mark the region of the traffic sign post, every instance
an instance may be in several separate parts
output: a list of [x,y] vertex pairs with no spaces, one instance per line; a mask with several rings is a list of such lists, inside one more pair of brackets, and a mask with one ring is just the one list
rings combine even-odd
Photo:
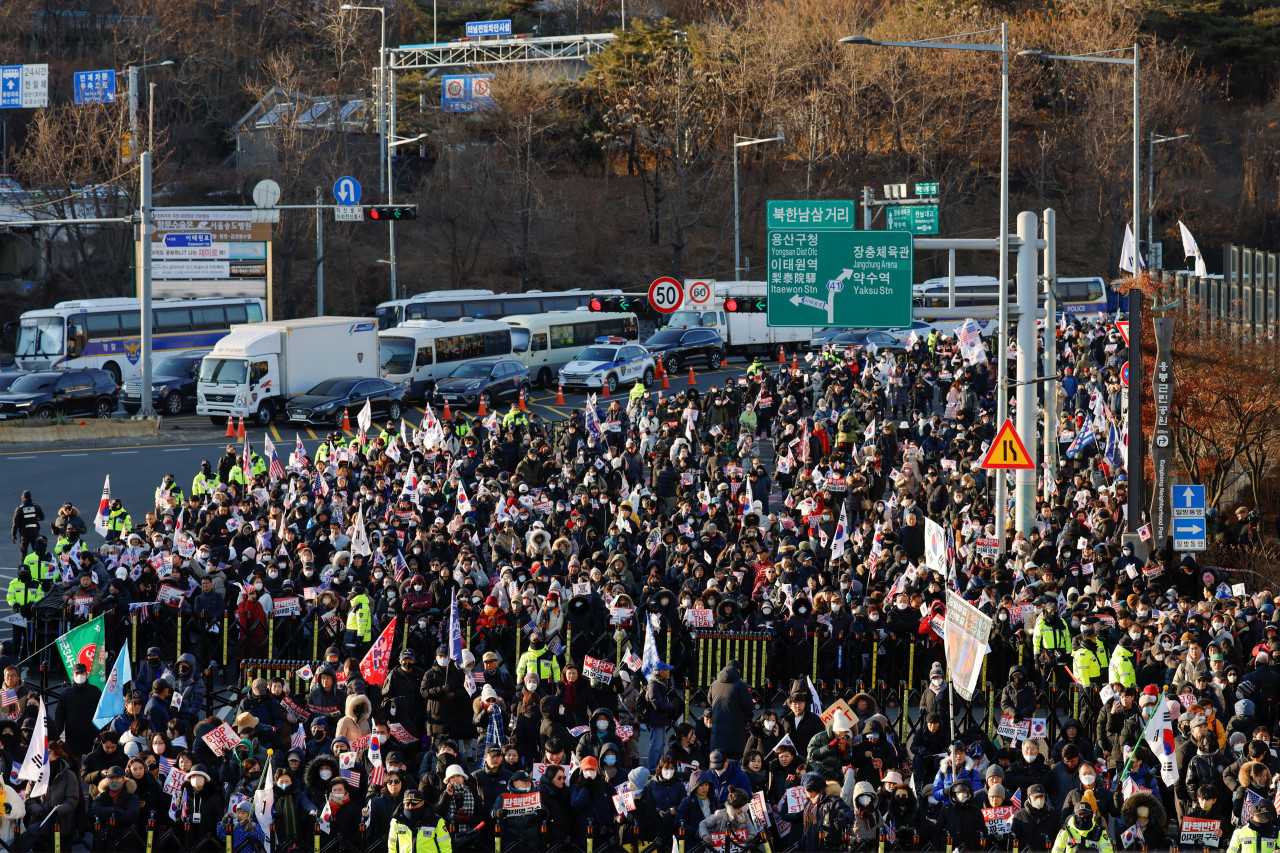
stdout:
[[338,178],[333,187],[333,194],[338,204],[345,206],[353,206],[358,204],[362,195],[362,188],[357,180],[349,176]]
[[692,305],[700,308],[706,306],[710,303],[713,291],[713,282],[706,280],[696,279],[698,280],[684,280],[684,291],[688,300]]
[[925,183],[916,183],[914,186],[915,194],[919,197],[930,197],[937,196],[939,189],[939,184],[936,182],[929,182]]
[[856,231],[853,201],[769,201],[768,206],[768,326],[810,327],[839,325],[878,328],[904,328],[912,324],[913,235],[904,232]]
[[73,74],[73,85],[74,103],[78,104],[101,103],[114,103],[116,92],[116,73],[114,69],[78,72]]
[[651,283],[648,293],[648,300],[650,305],[654,310],[664,314],[670,314],[680,307],[684,299],[684,290],[680,281],[670,277],[660,277]]
[[1006,419],[990,446],[981,466],[985,470],[1034,470],[1035,465],[1021,438],[1018,434],[1011,419]]
[[1195,518],[1204,516],[1206,507],[1205,496],[1205,485],[1176,485],[1172,487],[1173,493],[1172,508],[1173,518]]
[[1203,516],[1194,518],[1173,518],[1173,529],[1174,549],[1181,552],[1204,551],[1207,547],[1207,529]]
[[915,234],[938,234],[938,205],[912,205],[910,206],[893,206],[887,208],[886,229],[890,231],[905,231]]

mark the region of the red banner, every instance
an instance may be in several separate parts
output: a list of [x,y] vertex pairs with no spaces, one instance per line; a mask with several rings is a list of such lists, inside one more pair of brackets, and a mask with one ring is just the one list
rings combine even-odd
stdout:
[[360,664],[360,672],[365,681],[371,685],[382,685],[387,677],[395,633],[397,619],[393,618],[384,629]]

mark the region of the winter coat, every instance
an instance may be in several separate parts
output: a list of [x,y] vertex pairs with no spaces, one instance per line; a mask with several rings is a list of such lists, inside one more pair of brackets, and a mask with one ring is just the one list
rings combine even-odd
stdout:
[[132,826],[137,823],[140,815],[140,805],[136,793],[137,787],[133,779],[125,779],[122,788],[113,795],[109,789],[109,780],[103,778],[96,787],[96,794],[91,807],[91,817],[105,828],[114,821],[116,827],[122,829]]
[[423,732],[423,722],[426,716],[426,703],[421,694],[420,687],[425,674],[424,669],[414,666],[407,673],[401,666],[397,666],[389,672],[382,688],[380,716],[385,715],[388,720],[401,723],[415,738],[420,737]]
[[789,735],[798,752],[806,748],[816,734],[825,732],[826,728],[820,717],[806,707],[803,715],[797,718],[788,711],[780,717],[780,729],[783,735]]
[[344,737],[351,743],[372,733],[372,705],[367,696],[356,694],[346,696],[345,705],[345,715],[339,720],[335,732],[335,737]]
[[420,686],[420,695],[428,701],[426,705],[428,733],[434,736],[443,736],[458,740],[467,739],[473,736],[472,715],[470,711],[470,697],[465,688],[463,671],[455,662],[451,661],[445,666],[434,665],[426,671]]
[[[850,832],[854,844],[870,844],[878,839],[880,832],[880,823],[876,800],[876,790],[870,782],[860,781],[855,784],[849,797],[844,798],[854,814]],[[865,806],[858,805],[858,797],[869,797],[869,803]]]
[[727,667],[718,674],[707,695],[711,706],[712,732],[709,747],[712,751],[719,749],[733,753],[741,753],[745,748],[747,736],[746,732],[754,714],[754,704],[748,688],[737,669]]
[[[331,780],[339,776],[340,767],[337,757],[331,752],[314,757],[306,766],[303,777],[305,793],[309,800],[322,806],[327,797]],[[329,779],[324,779],[320,771],[325,769],[330,770]]]
[[807,745],[806,759],[811,769],[819,774],[826,780],[838,782],[843,779],[843,766],[852,763],[852,754],[855,747],[849,740],[848,752],[843,752],[840,740],[830,731],[825,729],[813,737]]
[[64,690],[54,711],[49,732],[50,739],[63,738],[70,752],[76,755],[83,755],[89,752],[93,747],[99,728],[92,723],[102,693],[99,688],[90,683],[70,684]]
[[617,813],[614,808],[612,798],[615,792],[615,787],[605,780],[603,774],[599,775],[594,779],[588,780],[579,773],[574,773],[575,777],[570,789],[573,823],[572,838],[578,849],[585,850],[587,845],[588,826],[593,827],[594,837],[599,838],[607,837],[609,830],[615,823],[614,819]]
[[944,806],[938,818],[935,834],[934,848],[942,850],[949,843],[957,848],[963,845],[967,850],[977,850],[986,833],[985,821],[981,810],[972,799],[963,804],[951,801]]
[[753,789],[749,779],[737,760],[730,759],[725,761],[724,765],[720,771],[711,770],[710,774],[712,778],[714,791],[718,799],[722,802],[727,802],[730,787],[737,788],[752,793]]
[[[580,737],[574,750],[575,755],[580,759],[591,755],[602,761],[605,750],[611,745],[620,756],[624,756],[626,751],[622,742],[617,733],[616,722],[611,712],[604,708],[599,708],[592,714],[588,724],[589,730]],[[606,720],[608,724],[606,731],[602,734],[596,729],[596,722],[602,719]]]
[[973,791],[980,791],[983,787],[983,781],[974,764],[973,758],[966,754],[964,767],[957,773],[953,772],[951,756],[942,760],[932,785],[931,793],[935,801],[942,803],[949,801],[949,792],[954,782],[962,780],[970,782]]
[[[205,682],[198,663],[194,655],[190,653],[185,653],[176,660],[174,669],[175,675],[174,692],[182,696],[180,709],[172,715],[191,724],[204,717]],[[179,670],[184,663],[192,668],[186,676],[179,675]]]
[[1149,809],[1148,822],[1143,831],[1143,844],[1147,850],[1168,850],[1171,844],[1166,831],[1167,819],[1166,812],[1160,799],[1152,794],[1139,792],[1131,795],[1124,803],[1117,826],[1117,836],[1121,835],[1123,831],[1137,823],[1137,809],[1142,805]]
[[[520,815],[507,814],[502,808],[502,802],[500,798],[492,812],[493,818],[500,823],[503,842],[503,846],[521,844],[530,845],[536,850],[540,845],[540,825],[543,815],[538,812]],[[528,774],[522,771],[511,778],[505,793],[519,793],[514,786],[517,779],[529,780]],[[548,806],[545,795],[542,799],[543,811]]]
[[[684,827],[687,836],[696,835],[702,821],[720,809],[723,804],[714,791],[715,782],[710,771],[698,770],[691,775],[687,788],[688,793],[683,797],[677,809],[677,818],[679,825]],[[711,785],[706,800],[700,800],[695,793],[698,787],[705,783]]]
[[343,694],[339,691],[335,679],[333,688],[322,687],[322,676],[335,677],[335,672],[332,666],[326,664],[316,669],[316,677],[307,700],[308,708],[312,713],[327,717],[331,722],[335,722],[342,714],[345,701]]
[[1031,807],[1028,796],[1020,810],[1015,813],[1013,820],[1013,833],[1021,850],[1031,851],[1031,853],[1042,853],[1051,849],[1062,822],[1058,812],[1047,799],[1044,808],[1037,810]]

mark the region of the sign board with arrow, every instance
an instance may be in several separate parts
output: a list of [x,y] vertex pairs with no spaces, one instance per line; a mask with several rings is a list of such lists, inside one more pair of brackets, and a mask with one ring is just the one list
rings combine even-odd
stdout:
[[1172,530],[1174,541],[1174,549],[1181,552],[1200,551],[1206,550],[1206,526],[1203,516],[1194,518],[1177,518],[1173,520]]
[[852,201],[801,201],[769,201],[767,218],[768,266],[767,325],[799,327],[852,326],[863,328],[903,328],[912,324],[913,239],[911,233],[855,230],[855,209]]
[[1173,518],[1202,518],[1205,513],[1205,485],[1174,485],[1173,490]]

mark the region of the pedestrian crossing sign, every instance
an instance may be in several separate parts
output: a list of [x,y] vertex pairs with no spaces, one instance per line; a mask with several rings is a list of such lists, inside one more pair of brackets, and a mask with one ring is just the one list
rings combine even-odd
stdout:
[[1011,419],[1006,419],[992,443],[980,467],[987,470],[999,469],[1034,470],[1035,466],[1023,442],[1015,429]]

